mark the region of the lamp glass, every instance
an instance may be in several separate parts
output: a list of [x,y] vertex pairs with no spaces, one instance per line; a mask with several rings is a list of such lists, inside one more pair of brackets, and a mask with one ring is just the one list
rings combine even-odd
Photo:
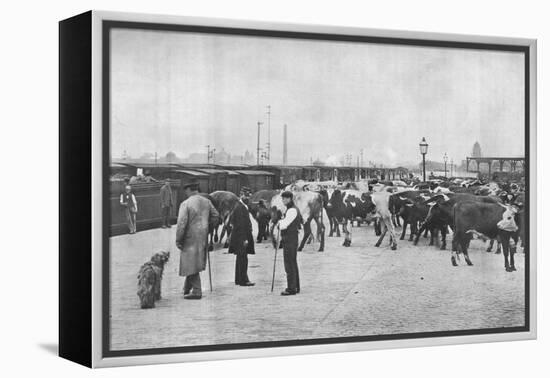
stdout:
[[423,136],[422,140],[419,145],[420,149],[420,153],[422,154],[426,154],[428,149],[428,144]]

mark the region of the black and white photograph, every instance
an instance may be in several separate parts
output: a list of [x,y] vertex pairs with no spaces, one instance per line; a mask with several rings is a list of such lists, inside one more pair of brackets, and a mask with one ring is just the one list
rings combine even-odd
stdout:
[[494,333],[529,330],[528,126],[526,122],[527,53],[512,46],[455,45],[400,41],[255,34],[213,30],[152,28],[121,23],[107,27],[108,116],[103,129],[108,131],[108,225],[107,275],[108,351],[118,353],[195,348],[287,345]]

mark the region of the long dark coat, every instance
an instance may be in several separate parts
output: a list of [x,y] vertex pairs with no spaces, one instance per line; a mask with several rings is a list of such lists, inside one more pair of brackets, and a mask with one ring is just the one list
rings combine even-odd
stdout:
[[228,253],[236,254],[242,252],[245,241],[248,241],[246,251],[247,254],[255,254],[254,241],[252,230],[252,224],[250,220],[250,216],[248,210],[244,204],[239,201],[236,205],[230,216],[230,222],[232,229],[229,245]]
[[209,200],[199,195],[192,195],[180,205],[178,217],[176,236],[176,244],[180,252],[180,261],[179,276],[186,276],[197,273],[204,270],[206,266],[206,257],[208,242],[208,237],[209,225],[217,221],[220,216],[212,204]]

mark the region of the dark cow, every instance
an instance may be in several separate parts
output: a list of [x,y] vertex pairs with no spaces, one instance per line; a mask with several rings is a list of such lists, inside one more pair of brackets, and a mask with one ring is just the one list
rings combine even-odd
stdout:
[[216,191],[210,194],[210,196],[213,200],[213,204],[220,215],[222,225],[223,225],[219,241],[221,243],[226,233],[228,235],[224,244],[224,248],[228,248],[231,229],[229,218],[239,199],[234,193],[226,191]]
[[[407,225],[411,225],[411,232],[416,231],[416,225],[413,221],[413,217],[410,208],[413,204],[423,201],[429,198],[429,191],[425,190],[420,191],[414,190],[410,190],[393,194],[389,198],[389,209],[392,215],[392,222],[395,227],[401,226],[399,218],[403,218],[403,226],[402,235],[400,239],[403,240],[407,229]],[[415,219],[415,223],[419,220]],[[412,234],[411,239],[412,241]]]
[[[403,227],[400,239],[403,240],[406,234],[407,226],[410,226],[410,234],[409,241],[413,241],[415,235],[420,235],[418,226],[424,222],[428,215],[430,208],[426,201],[433,198],[424,193],[415,193],[413,192],[407,196],[410,198],[398,197],[401,202],[400,215],[403,220]],[[427,237],[427,232],[430,231],[430,246],[434,245],[435,239],[440,232],[441,236],[441,244],[440,249],[446,249],[446,237],[448,228],[445,222],[432,221],[426,224],[426,227],[423,228],[424,232],[424,237]],[[418,244],[416,240],[415,245]]]
[[[208,249],[209,251],[213,251],[214,247],[214,242],[218,242],[218,236],[217,231],[218,227],[222,224],[222,220],[220,216],[218,220],[218,221],[214,223],[209,224],[209,238]],[[205,193],[199,193],[199,195],[203,197],[208,199],[217,210],[218,206],[217,201],[212,198],[209,194]]]
[[399,199],[398,194],[394,194],[390,196],[389,205],[389,209],[392,215],[391,219],[394,226],[395,227],[400,227],[401,225],[400,220],[401,214],[401,209],[403,205],[401,200]]
[[259,200],[258,204],[253,207],[249,207],[249,212],[254,218],[257,222],[258,226],[258,230],[256,242],[260,243],[264,240],[268,240],[269,229],[269,222],[271,219],[271,212],[263,200]]
[[426,219],[429,210],[429,206],[423,202],[425,200],[420,198],[415,200],[408,200],[402,204],[399,212],[399,216],[403,219],[403,225],[400,240],[404,240],[408,225],[410,228],[410,232],[409,241],[413,241],[415,236],[418,231],[418,225]]
[[367,192],[356,190],[346,190],[344,193],[344,197],[343,199],[346,204],[351,207],[352,215],[351,221],[353,226],[353,221],[357,221],[357,226],[359,227],[363,221],[370,222],[371,220],[371,214],[374,210],[374,205],[373,207],[372,201],[369,201],[369,193]]
[[[341,225],[345,234],[345,238],[343,245],[347,247],[351,246],[353,220],[357,221],[358,227],[364,221],[370,222],[372,219],[372,213],[375,209],[368,193],[356,190],[349,190],[343,191],[336,189],[332,194],[327,207],[332,218],[335,222],[337,227]],[[336,236],[340,236],[338,231]]]
[[439,229],[441,232],[442,242],[442,246],[446,246],[446,240],[444,239],[446,235],[447,227],[449,227],[454,231],[453,207],[456,203],[469,201],[470,202],[493,203],[498,203],[498,199],[493,197],[479,196],[462,193],[451,193],[449,194],[439,194],[425,201],[425,204],[430,206],[426,218],[422,223],[415,237],[414,244],[417,245],[421,233],[428,229]]
[[[353,216],[351,206],[345,203],[344,200],[345,193],[338,189],[336,189],[332,194],[329,201],[327,205],[329,216],[332,222],[336,223],[337,236],[340,236],[338,225],[342,225],[342,230],[345,235],[343,246],[349,247],[351,244],[351,227],[350,223]],[[330,237],[332,234],[332,229],[329,235]]]
[[[314,220],[317,227],[317,235],[320,242],[319,252],[324,251],[325,235],[325,228],[323,222],[323,201],[322,197],[319,193],[311,191],[297,191],[293,193],[293,200],[301,215],[304,232],[303,238],[297,250],[302,251],[306,242],[312,234],[311,227],[311,221]],[[277,194],[271,201],[271,229],[270,233],[272,237],[272,241],[275,245],[277,239],[274,234],[274,230],[276,225],[286,211],[286,208],[282,201],[281,195]]]
[[269,222],[271,218],[271,212],[270,210],[272,198],[280,192],[277,190],[260,190],[249,197],[245,200],[249,208],[249,212],[258,223],[258,232],[256,242],[260,244],[262,240],[267,240],[269,232]]
[[[407,200],[417,201],[419,197],[426,196],[430,195],[430,191],[426,189],[422,190],[409,190],[392,194],[389,201],[389,209],[392,215],[392,222],[395,227],[400,227],[401,210],[405,203],[411,203]],[[422,197],[425,199],[429,197]]]
[[329,193],[326,189],[322,189],[317,192],[322,196],[323,201],[323,205],[328,218],[329,226],[329,237],[332,237],[335,231],[337,237],[341,237],[340,231],[339,224],[335,217],[334,213],[334,209],[329,205],[330,199]]
[[457,261],[459,250],[463,253],[465,261],[469,265],[473,265],[468,254],[468,248],[471,239],[476,236],[486,240],[499,238],[502,244],[505,261],[505,268],[507,272],[515,271],[514,256],[517,240],[517,232],[518,228],[515,222],[517,211],[513,206],[509,206],[498,203],[493,203],[471,202],[457,202],[453,207],[453,214],[454,232],[452,244],[452,252],[451,261],[453,266],[457,266]]

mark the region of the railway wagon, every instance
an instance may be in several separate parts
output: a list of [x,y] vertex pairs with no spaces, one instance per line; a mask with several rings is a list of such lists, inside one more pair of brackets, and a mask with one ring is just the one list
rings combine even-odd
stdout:
[[[138,231],[151,228],[158,227],[162,223],[160,201],[160,189],[164,183],[160,182],[141,182],[132,184],[131,183],[132,191],[136,198],[138,208],[138,212],[136,218]],[[110,183],[110,235],[117,235],[129,232],[127,225],[124,207],[120,205],[120,196],[124,191],[127,184],[127,180],[112,180]],[[180,183],[175,180],[169,180],[171,184],[172,188],[173,201],[176,202]],[[171,215],[171,222],[175,220],[177,213],[176,207],[173,207]]]
[[260,190],[269,189],[273,189],[274,182],[273,178],[274,174],[270,172],[258,170],[238,170],[234,172],[238,172],[241,176],[241,188],[246,187],[250,189],[253,193]]
[[120,163],[113,163],[112,168],[111,175],[116,168],[117,170],[116,166],[120,165],[128,167],[129,171],[131,172],[131,176],[138,176],[142,177],[151,178],[158,181],[168,178],[168,172],[178,166],[176,164],[166,163],[140,162],[122,162]]
[[322,166],[303,166],[302,169],[302,179],[306,181],[327,181],[340,180],[340,170],[344,167]]
[[321,171],[318,167],[312,166],[305,166],[303,167],[302,168],[302,175],[301,179],[305,181],[321,181]]
[[209,184],[208,193],[211,193],[215,191],[220,190],[227,191],[227,182],[228,172],[222,169],[208,168],[201,168],[199,169],[194,169],[194,170],[208,174],[209,178]]
[[303,168],[298,166],[288,166],[266,165],[252,167],[252,169],[261,170],[273,173],[273,189],[280,189],[285,187],[293,183],[302,178],[303,174]]
[[172,169],[169,173],[171,179],[176,181],[179,183],[177,192],[176,203],[176,208],[179,208],[180,203],[187,198],[185,194],[183,189],[185,185],[191,182],[197,182],[199,186],[199,192],[209,192],[210,182],[210,178],[209,174],[197,170],[185,169]]
[[236,194],[238,195],[241,189],[241,180],[242,182],[241,175],[238,173],[230,170],[226,170],[227,173],[226,190]]
[[136,168],[130,166],[126,164],[116,163],[111,163],[110,166],[110,175],[111,177],[120,178],[124,178],[134,176],[136,175]]
[[357,169],[353,167],[334,167],[335,170],[337,170],[337,177],[338,181],[342,182],[345,181],[355,181],[357,172]]

